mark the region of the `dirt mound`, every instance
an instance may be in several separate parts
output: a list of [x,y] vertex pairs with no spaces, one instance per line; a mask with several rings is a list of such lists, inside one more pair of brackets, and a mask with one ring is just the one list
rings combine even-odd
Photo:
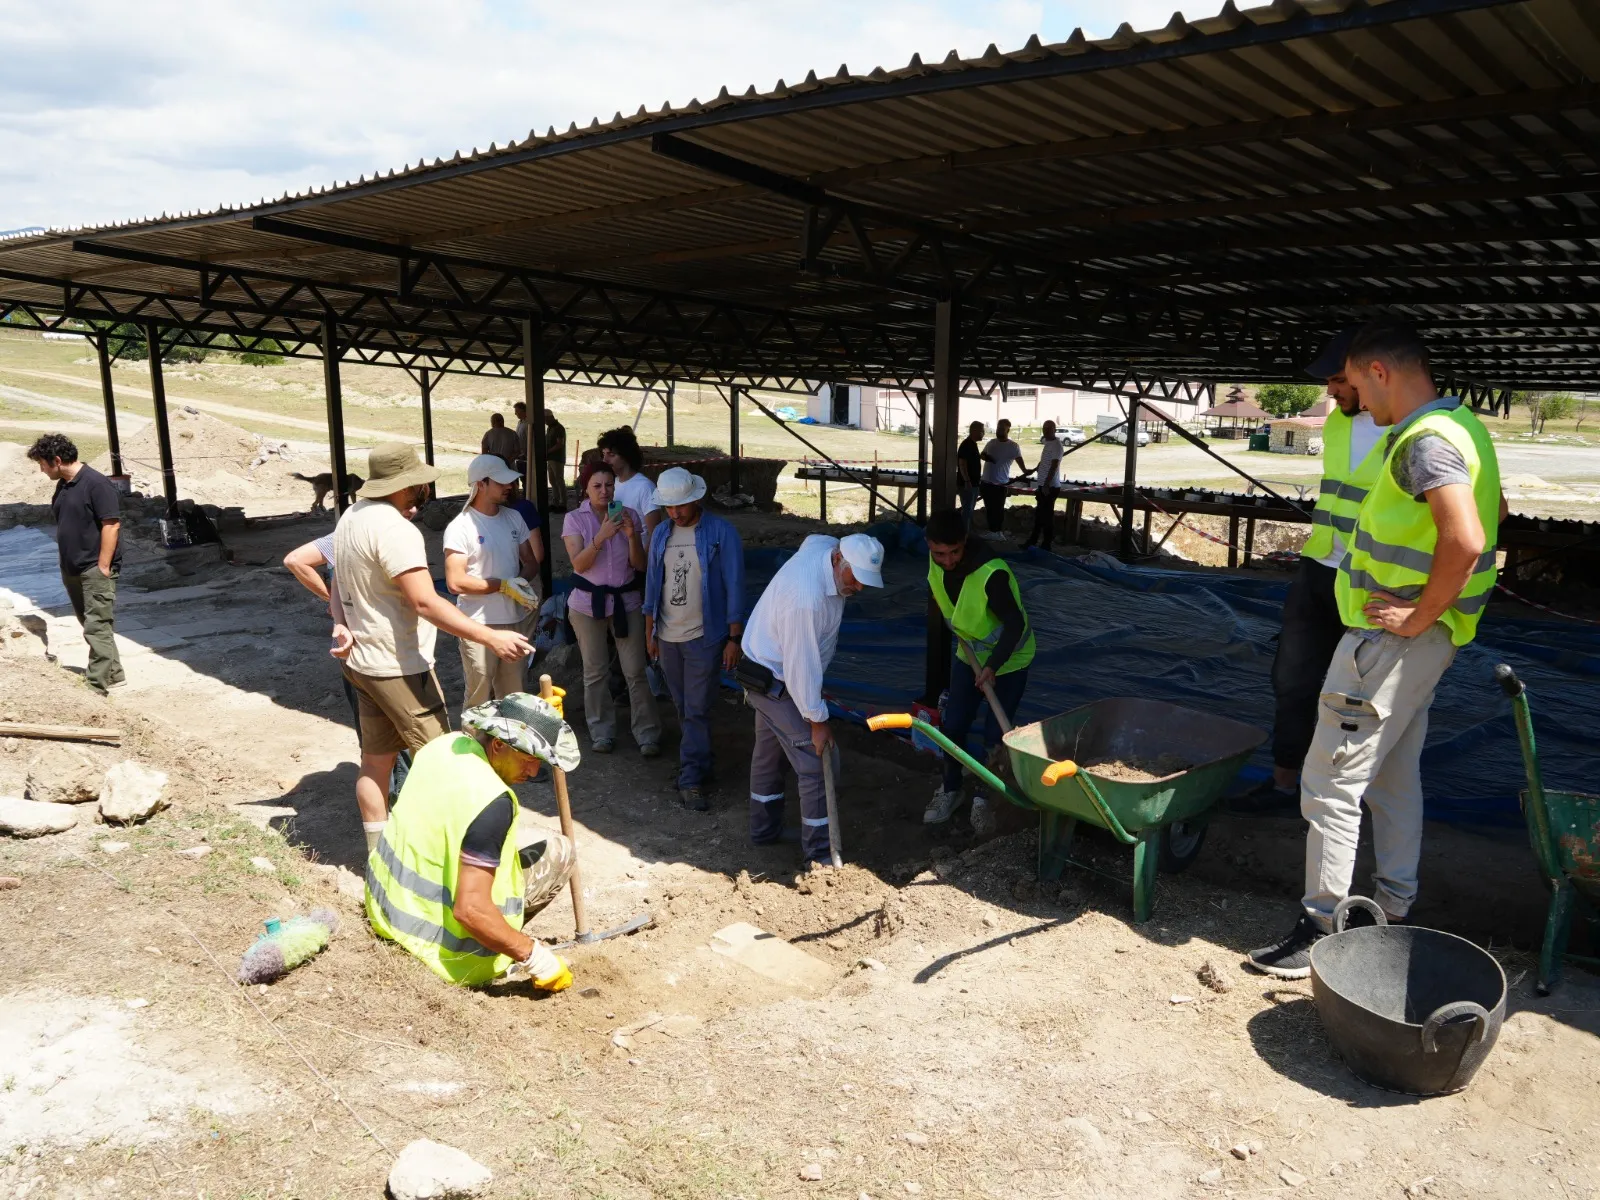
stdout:
[[[296,452],[286,442],[237,427],[190,406],[172,407],[169,420],[174,464],[180,495],[220,506],[250,506],[267,502],[295,510],[309,507],[314,495],[310,485],[294,478],[294,472],[310,476],[329,469],[324,459]],[[123,468],[131,475],[134,489],[154,496],[161,493],[159,444],[153,422],[122,443]],[[92,464],[109,472],[109,456],[104,454]]]
[[20,443],[0,441],[0,503],[46,504],[50,501],[55,484],[39,470],[37,465],[26,457],[27,446]]

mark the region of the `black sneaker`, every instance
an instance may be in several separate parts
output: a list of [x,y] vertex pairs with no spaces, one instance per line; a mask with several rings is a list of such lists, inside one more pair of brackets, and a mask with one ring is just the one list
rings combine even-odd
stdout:
[[1270,776],[1256,786],[1245,792],[1227,799],[1226,803],[1228,811],[1234,814],[1251,816],[1290,815],[1298,813],[1300,802],[1299,790],[1285,791],[1277,787]]
[[1247,964],[1260,972],[1284,979],[1304,979],[1310,974],[1310,950],[1325,935],[1306,914],[1302,914],[1288,936],[1278,943],[1248,952]]
[[709,811],[709,802],[703,790],[697,786],[679,789],[680,804],[693,811]]

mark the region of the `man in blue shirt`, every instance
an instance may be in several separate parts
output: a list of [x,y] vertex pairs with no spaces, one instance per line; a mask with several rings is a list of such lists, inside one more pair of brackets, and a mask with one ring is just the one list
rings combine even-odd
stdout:
[[661,472],[651,503],[665,508],[668,519],[657,525],[649,541],[644,606],[647,651],[658,660],[679,716],[681,733],[678,783],[680,803],[702,812],[709,807],[705,792],[712,773],[710,714],[722,669],[732,669],[739,659],[744,612],[742,543],[731,523],[703,509],[704,479],[678,466]]

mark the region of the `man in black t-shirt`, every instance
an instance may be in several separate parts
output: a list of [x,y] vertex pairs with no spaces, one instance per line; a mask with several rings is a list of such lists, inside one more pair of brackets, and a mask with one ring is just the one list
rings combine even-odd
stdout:
[[63,582],[89,648],[86,682],[101,694],[126,682],[114,638],[115,581],[120,569],[120,498],[114,485],[101,473],[78,460],[78,450],[72,441],[60,434],[42,435],[26,453],[56,485],[51,504],[57,528],[58,550]]
[[970,525],[978,496],[982,466],[980,442],[986,429],[981,421],[975,421],[970,424],[968,436],[958,447],[958,492],[963,519]]

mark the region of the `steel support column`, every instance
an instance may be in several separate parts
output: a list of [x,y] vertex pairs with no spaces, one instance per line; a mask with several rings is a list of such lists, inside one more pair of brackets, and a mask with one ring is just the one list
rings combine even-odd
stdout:
[[115,477],[124,474],[113,387],[111,361],[107,334],[101,330],[94,339],[98,359],[100,380],[105,416],[111,471]]
[[[932,512],[937,512],[957,506],[956,470],[959,429],[960,376],[959,307],[954,300],[940,300],[935,307],[935,332],[933,409],[931,426],[932,462],[930,483]],[[951,639],[943,618],[930,592],[927,607],[924,703],[934,704],[949,682]]]
[[533,480],[533,488],[524,492],[535,505],[539,515],[539,526],[546,556],[540,566],[540,594],[543,599],[552,596],[553,580],[552,570],[553,554],[550,535],[548,470],[546,464],[547,449],[545,419],[544,367],[539,343],[540,327],[530,317],[521,321],[524,392],[528,423],[525,451],[527,459],[527,476]]
[[[429,369],[424,368],[419,371],[417,376],[420,392],[423,438],[423,452],[426,463],[431,466],[435,464],[431,395],[433,383],[432,374]],[[430,484],[430,498],[437,498],[437,484]]]
[[146,323],[144,329],[148,351],[152,401],[157,432],[162,484],[166,505],[166,515],[169,520],[176,520],[178,513],[178,500],[162,368],[162,347],[158,327],[153,323]]
[[665,402],[666,416],[666,446],[670,448],[674,445],[675,433],[675,381],[670,380],[666,382]]
[[1143,391],[1142,386],[1139,395],[1130,399],[1128,407],[1128,425],[1126,431],[1125,459],[1122,497],[1119,554],[1125,560],[1131,560],[1134,556],[1133,512],[1137,493],[1136,478],[1139,432],[1139,412]]
[[918,465],[917,520],[919,524],[926,524],[928,508],[927,504],[928,480],[928,406],[929,394],[925,391],[917,391],[916,395],[918,408]]
[[342,514],[348,506],[346,486],[347,469],[339,362],[342,352],[338,340],[338,330],[334,320],[329,316],[323,320],[322,339],[327,427],[329,438],[330,467],[337,514]]
[[740,415],[739,410],[742,388],[738,385],[730,385],[729,390],[730,422],[730,496],[738,494],[741,485],[740,474]]

